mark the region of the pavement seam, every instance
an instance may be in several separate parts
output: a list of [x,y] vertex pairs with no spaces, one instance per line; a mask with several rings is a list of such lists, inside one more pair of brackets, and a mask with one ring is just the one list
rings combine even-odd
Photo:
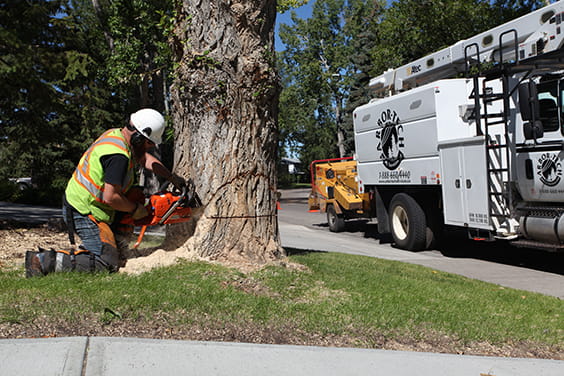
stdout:
[[90,341],[90,336],[86,337],[86,342],[83,357],[82,367],[81,376],[85,376],[86,374],[87,365],[87,361],[89,349]]

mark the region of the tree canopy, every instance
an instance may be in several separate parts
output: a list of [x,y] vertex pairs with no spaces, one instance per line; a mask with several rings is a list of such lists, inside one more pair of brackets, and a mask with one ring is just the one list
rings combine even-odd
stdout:
[[316,159],[353,155],[354,147],[352,128],[352,112],[355,107],[368,101],[371,97],[367,87],[369,79],[380,74],[386,70],[401,65],[522,15],[545,5],[545,1],[487,0],[397,0],[388,5],[385,1],[373,0],[316,0],[313,6],[313,15],[307,19],[299,19],[294,13],[290,24],[280,26],[280,37],[286,48],[280,53],[278,62],[283,88],[280,101],[280,112],[281,152],[299,157],[305,164]]
[[56,202],[81,155],[89,144],[105,129],[123,126],[128,114],[141,106],[151,106],[163,110],[165,106],[165,70],[171,70],[170,51],[167,43],[166,24],[172,13],[170,0],[139,1],[43,0],[25,1],[7,0],[0,5],[0,180],[30,175],[38,189],[28,196],[41,200]]
[[[179,50],[172,32],[180,2],[171,0],[5,0],[0,5],[0,183],[15,177],[31,176],[39,188],[32,197],[58,198],[82,152],[104,129],[122,126],[129,113],[142,106],[154,107],[167,113],[169,104],[169,88],[174,76],[173,50]],[[314,0],[312,18],[300,19],[294,13],[291,23],[280,27],[280,37],[286,48],[278,54],[277,66],[283,89],[280,98],[279,127],[279,153],[299,157],[305,164],[314,159],[351,155],[354,151],[351,117],[352,109],[369,100],[368,80],[388,68],[402,64],[544,5],[542,0],[397,0],[391,3],[381,0]],[[302,5],[307,0],[285,0],[278,3],[279,11]]]

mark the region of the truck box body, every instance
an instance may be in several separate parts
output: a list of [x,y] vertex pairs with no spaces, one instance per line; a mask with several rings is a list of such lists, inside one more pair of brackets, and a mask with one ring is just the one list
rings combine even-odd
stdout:
[[430,248],[441,235],[445,225],[466,229],[471,238],[483,240],[505,239],[514,245],[564,251],[564,33],[561,26],[564,21],[564,2],[557,2],[395,69],[391,69],[371,80],[370,85],[383,98],[374,100],[355,109],[353,115],[358,192],[369,196],[370,213],[377,215],[379,233],[389,233],[398,247],[410,250],[418,250]]
[[442,142],[475,136],[475,128],[472,123],[464,122],[459,115],[459,105],[470,103],[471,81],[464,79],[440,81],[390,97],[384,98],[359,107],[354,112],[354,122],[356,154],[360,179],[364,185],[393,184],[440,184],[440,166],[438,145]]
[[472,90],[472,81],[467,79],[443,80],[390,97],[375,101],[356,109],[354,113],[356,152],[359,179],[364,186],[399,185],[442,185],[445,224],[460,225],[471,225],[476,228],[491,229],[488,213],[488,195],[486,174],[485,141],[483,137],[476,137],[476,127],[473,121],[465,121],[460,114],[461,108],[472,103],[469,98]]

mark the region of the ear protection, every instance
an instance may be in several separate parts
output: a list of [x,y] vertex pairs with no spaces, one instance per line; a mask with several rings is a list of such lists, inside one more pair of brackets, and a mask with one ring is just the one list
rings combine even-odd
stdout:
[[140,132],[136,131],[136,132],[132,134],[131,139],[131,143],[133,147],[137,147],[142,145],[145,141],[146,139]]
[[[134,127],[128,124],[127,127],[130,130],[135,132],[131,135],[131,137],[130,142],[133,147],[137,147],[142,145],[147,139],[147,137],[146,137]],[[149,134],[151,130],[152,129],[149,129]]]

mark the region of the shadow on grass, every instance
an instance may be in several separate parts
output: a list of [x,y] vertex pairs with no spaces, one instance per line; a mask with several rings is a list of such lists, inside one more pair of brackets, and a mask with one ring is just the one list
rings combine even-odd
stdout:
[[313,254],[324,253],[328,253],[327,251],[319,250],[304,249],[290,248],[284,248],[287,254],[287,256],[302,255]]

